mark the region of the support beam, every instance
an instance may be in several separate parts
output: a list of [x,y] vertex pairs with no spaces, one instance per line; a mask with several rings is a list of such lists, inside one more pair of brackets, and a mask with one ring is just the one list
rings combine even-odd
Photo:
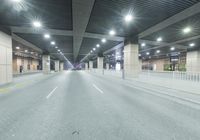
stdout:
[[74,60],[75,62],[78,56],[81,45],[83,40],[84,34],[86,30],[86,28],[88,24],[91,13],[95,0],[73,0],[72,3],[73,22],[73,48]]
[[109,53],[113,51],[121,48],[124,47],[124,42],[121,43],[114,47],[108,50],[103,53],[104,55]]
[[197,39],[199,39],[200,37],[200,35],[196,35],[198,36],[195,36],[188,38],[176,41],[171,43],[167,43],[154,47],[140,51],[141,52],[150,51],[148,50],[163,48],[163,47],[172,46],[176,45],[176,46],[181,48],[184,47],[183,49],[187,49],[185,47],[187,46],[180,45],[178,44],[190,41]]
[[189,8],[188,8],[181,12],[169,18],[158,24],[154,26],[139,34],[139,38],[143,38],[151,34],[161,30],[169,26],[179,22],[192,16],[196,14],[200,13],[200,2],[194,5]]
[[12,34],[12,39],[14,39],[14,40],[19,42],[26,46],[27,47],[31,48],[32,49],[41,53],[44,52],[42,50],[31,43],[25,40],[13,33]]

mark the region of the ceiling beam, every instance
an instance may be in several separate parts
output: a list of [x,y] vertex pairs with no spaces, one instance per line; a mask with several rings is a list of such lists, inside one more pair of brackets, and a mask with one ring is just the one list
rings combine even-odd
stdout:
[[84,35],[84,37],[88,38],[101,39],[105,38],[105,39],[113,41],[124,41],[124,37],[114,36],[106,35],[91,33],[87,33],[87,31]]
[[83,40],[84,34],[86,30],[86,28],[88,24],[92,10],[95,0],[73,0],[72,3],[73,22],[73,48],[74,60],[75,62],[78,56],[81,45]]
[[139,34],[139,38],[143,38],[151,34],[161,30],[169,26],[179,22],[192,16],[196,14],[200,13],[200,2],[196,4],[175,15],[161,22],[150,28]]
[[13,39],[18,42],[19,42],[27,47],[36,51],[40,53],[43,53],[42,49],[39,48],[31,43],[16,35],[17,34],[12,33],[12,39]]
[[153,49],[157,49],[169,46],[176,46],[180,48],[186,49],[187,47],[188,46],[180,45],[180,43],[182,43],[190,41],[197,39],[199,39],[200,37],[200,35],[196,35],[198,36],[195,36],[188,38],[180,40],[170,43],[164,43],[158,46],[150,48],[143,50],[139,51],[142,52],[148,51]]
[[110,49],[102,53],[104,54],[104,55],[109,53],[113,51],[121,48],[124,47],[124,42],[121,43]]

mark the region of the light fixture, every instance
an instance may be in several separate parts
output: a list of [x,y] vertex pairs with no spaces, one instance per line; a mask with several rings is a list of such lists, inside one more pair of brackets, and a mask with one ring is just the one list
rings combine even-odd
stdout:
[[160,50],[157,50],[156,53],[160,53]]
[[60,52],[60,50],[57,51]]
[[117,33],[113,30],[112,30],[108,33],[112,36],[113,36]]
[[15,48],[18,50],[21,48],[18,46]]
[[104,38],[100,41],[102,41],[102,43],[106,43],[107,40]]
[[192,29],[189,27],[187,27],[183,29],[183,33],[186,34],[190,32],[191,32]]
[[95,46],[98,48],[101,46],[98,44]]
[[34,54],[34,52],[31,52],[31,54]]
[[22,1],[23,0],[12,0],[10,1],[18,3]]
[[195,43],[190,43],[189,45],[190,47],[194,47],[195,45]]
[[162,37],[158,37],[157,40],[157,42],[161,42],[163,40]]
[[44,38],[49,39],[50,38],[50,34],[46,34],[45,33]]
[[146,46],[146,43],[142,43],[141,46],[144,47]]
[[94,51],[91,50],[90,52],[92,53]]
[[42,23],[39,21],[34,21],[33,24],[34,27],[38,28],[42,27]]
[[133,16],[129,14],[127,15],[126,15],[124,19],[126,23],[127,22],[128,23],[132,21],[133,20]]
[[93,48],[94,52],[96,49],[97,48]]
[[150,53],[148,52],[146,52],[146,55],[150,55]]
[[55,45],[56,44],[55,41],[51,41],[51,45]]
[[171,47],[170,50],[173,51],[175,50],[175,47]]
[[29,50],[25,50],[26,54],[28,51]]

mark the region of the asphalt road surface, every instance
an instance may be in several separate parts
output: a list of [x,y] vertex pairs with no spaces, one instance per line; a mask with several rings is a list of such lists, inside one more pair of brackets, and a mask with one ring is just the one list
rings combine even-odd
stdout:
[[[56,74],[26,85],[19,88],[14,88],[10,91],[6,93],[0,93],[0,140],[200,140],[200,108],[198,104],[190,105],[185,101],[181,102],[171,97],[167,98],[163,96],[158,96],[163,93],[156,92],[154,95],[152,92],[142,88],[143,84],[139,87],[131,85],[116,78],[97,76],[83,72],[65,72]],[[31,77],[31,81],[35,81],[35,77]],[[26,79],[25,83],[30,82]]]

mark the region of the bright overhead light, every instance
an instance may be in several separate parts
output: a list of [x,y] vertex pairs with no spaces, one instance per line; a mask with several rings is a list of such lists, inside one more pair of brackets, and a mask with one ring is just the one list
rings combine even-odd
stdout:
[[23,0],[12,0],[10,1],[18,3],[22,1]]
[[112,30],[108,33],[112,36],[113,36],[117,33],[113,30]]
[[50,34],[46,34],[43,36],[47,39],[51,38],[50,37]]
[[103,42],[101,43],[105,43],[107,41],[104,37],[101,41]]
[[57,49],[59,47],[56,46],[55,48]]
[[189,44],[190,47],[194,47],[195,45],[195,43],[193,43]]
[[16,49],[19,50],[21,48],[17,46]]
[[173,51],[175,50],[175,47],[171,47],[170,50]]
[[146,46],[146,43],[142,43],[141,46],[144,47]]
[[56,44],[55,41],[51,41],[51,45],[55,45]]
[[148,52],[146,52],[146,55],[150,55],[150,53]]
[[92,53],[94,51],[91,50],[90,52]]
[[157,50],[156,53],[160,53],[160,50]]
[[127,22],[128,23],[132,21],[133,20],[133,16],[129,14],[127,15],[126,15],[124,19],[126,23]]
[[60,50],[57,51],[60,52]]
[[96,49],[97,48],[93,48],[94,52]]
[[158,37],[157,40],[157,42],[161,42],[163,40],[162,37]]
[[25,50],[26,54],[28,51],[29,50]]
[[42,23],[39,21],[34,21],[33,24],[33,26],[38,28],[42,27]]
[[100,46],[100,44],[97,44],[96,47],[99,48]]
[[183,29],[183,33],[187,34],[187,33],[191,32],[192,29],[189,27],[187,27]]

